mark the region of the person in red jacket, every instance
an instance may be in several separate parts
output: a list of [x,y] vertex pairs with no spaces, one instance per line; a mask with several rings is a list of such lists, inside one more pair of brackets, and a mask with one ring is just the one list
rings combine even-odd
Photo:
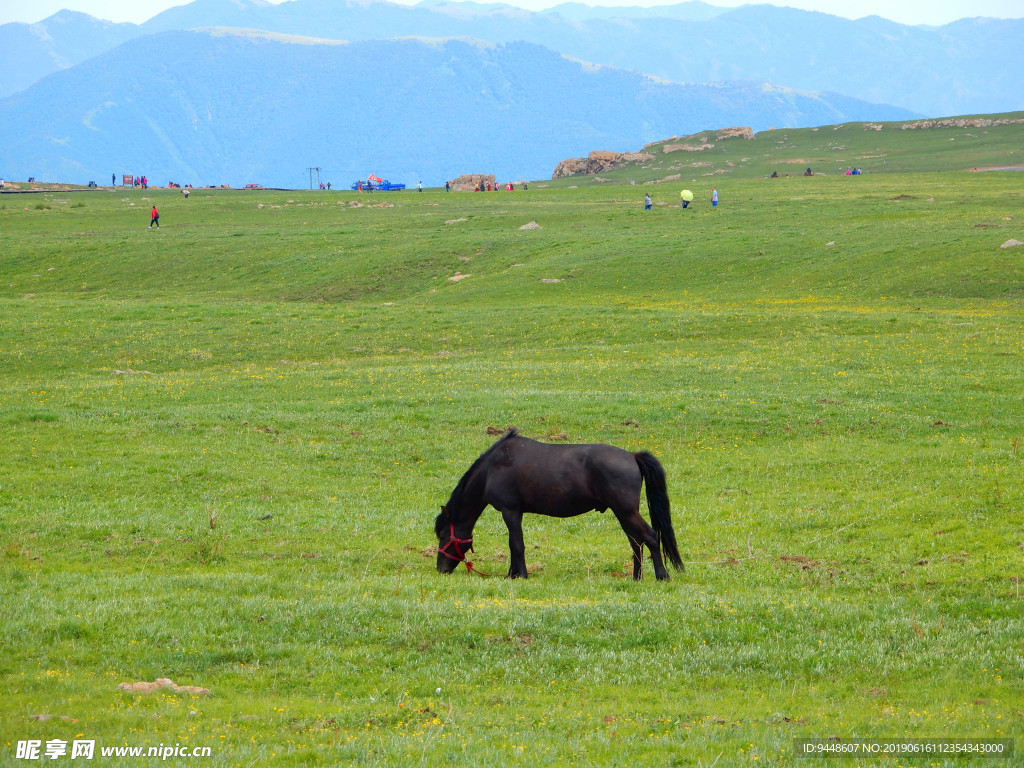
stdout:
[[159,215],[157,207],[154,205],[151,212],[151,223],[148,228],[152,229],[154,225],[159,229]]

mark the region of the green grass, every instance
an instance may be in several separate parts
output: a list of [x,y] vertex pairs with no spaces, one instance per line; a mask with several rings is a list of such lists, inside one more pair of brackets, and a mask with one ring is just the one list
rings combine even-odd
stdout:
[[[678,210],[675,187],[627,185],[661,177],[668,168],[635,168],[610,183],[570,179],[509,194],[194,191],[189,200],[164,190],[0,197],[0,680],[0,765],[15,765],[18,740],[91,739],[104,746],[210,745],[213,765],[747,765],[793,765],[793,737],[1021,737],[1024,685],[1021,356],[1024,343],[1022,250],[998,247],[1022,232],[1020,174],[899,172],[766,180],[762,171],[699,180],[694,208]],[[605,442],[655,452],[666,467],[685,569],[666,584],[628,579],[629,548],[612,515],[526,520],[528,582],[434,572],[432,520],[463,471],[493,440],[486,427],[514,424],[534,438]],[[508,551],[500,516],[488,510],[476,530],[476,566],[503,574]],[[124,693],[117,684],[163,677],[211,689],[213,696]],[[988,146],[956,158],[967,168],[1002,150]],[[923,159],[949,138],[933,131],[914,152]],[[159,204],[162,230],[147,231],[149,202]],[[871,134],[900,150],[909,132]],[[717,211],[706,203],[713,180],[722,195]],[[645,188],[663,205],[642,211]],[[901,765],[959,765],[933,758]]]

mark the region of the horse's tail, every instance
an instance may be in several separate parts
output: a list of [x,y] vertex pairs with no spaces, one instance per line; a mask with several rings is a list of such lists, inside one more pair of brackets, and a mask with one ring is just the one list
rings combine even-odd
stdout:
[[658,460],[650,453],[645,451],[634,454],[646,486],[646,492],[652,527],[658,537],[663,555],[678,569],[685,569],[679,553],[671,521],[671,513],[664,469]]

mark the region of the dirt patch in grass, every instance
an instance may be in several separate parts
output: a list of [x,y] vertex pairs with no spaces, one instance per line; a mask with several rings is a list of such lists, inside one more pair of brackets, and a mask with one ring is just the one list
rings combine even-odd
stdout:
[[792,563],[800,566],[804,570],[811,570],[821,564],[820,562],[811,558],[804,556],[782,556],[778,559],[783,562]]
[[171,680],[166,678],[159,678],[152,682],[141,681],[134,683],[121,683],[118,687],[121,691],[148,693],[158,690],[163,690],[177,693],[181,693],[201,695],[211,695],[211,691],[206,688],[195,686],[180,686],[176,684]]

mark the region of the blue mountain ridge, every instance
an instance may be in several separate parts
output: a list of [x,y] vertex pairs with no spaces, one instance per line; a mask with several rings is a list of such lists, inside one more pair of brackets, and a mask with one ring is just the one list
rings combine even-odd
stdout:
[[50,72],[76,64],[133,36],[206,27],[233,27],[352,41],[403,37],[466,37],[496,43],[529,41],[585,61],[624,68],[678,82],[712,82],[731,80],[767,82],[804,90],[840,93],[871,102],[893,104],[933,117],[1024,110],[1024,45],[1024,19],[966,19],[938,28],[911,27],[872,16],[854,21],[825,14],[761,4],[723,10],[697,1],[647,9],[595,8],[572,2],[537,14],[503,5],[445,2],[409,6],[362,0],[293,0],[275,5],[261,0],[197,0],[160,13],[142,25],[113,25],[79,14],[61,13],[36,25],[10,24],[0,26],[0,97],[12,94]]
[[240,185],[250,182],[283,187],[305,187],[308,166],[322,167],[321,177],[339,186],[372,172],[401,182],[437,185],[462,173],[493,173],[503,180],[547,178],[560,160],[598,149],[633,152],[648,142],[719,126],[748,125],[756,128],[827,124],[849,120],[900,120],[916,116],[904,109],[869,104],[837,94],[809,94],[751,83],[688,85],[664,82],[628,70],[588,65],[531,43],[491,44],[471,41],[407,39],[345,43],[226,30],[172,31],[137,38],[70,69],[48,76],[25,91],[0,102],[0,173],[8,178],[104,182],[116,173],[146,174],[155,184]]

